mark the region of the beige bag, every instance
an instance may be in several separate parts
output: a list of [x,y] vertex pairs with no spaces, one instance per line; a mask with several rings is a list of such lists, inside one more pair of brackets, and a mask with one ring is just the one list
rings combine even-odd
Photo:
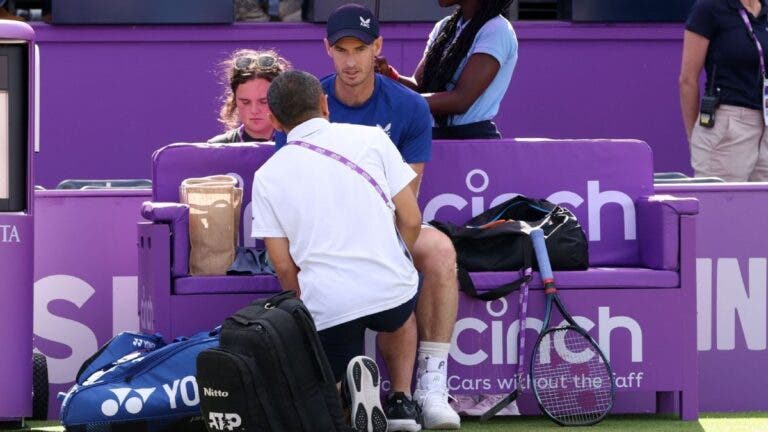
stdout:
[[225,174],[206,177],[185,179],[180,186],[180,201],[189,205],[189,229],[190,247],[189,266],[191,275],[224,275],[234,260],[239,230],[240,214],[243,190],[237,187],[236,179]]

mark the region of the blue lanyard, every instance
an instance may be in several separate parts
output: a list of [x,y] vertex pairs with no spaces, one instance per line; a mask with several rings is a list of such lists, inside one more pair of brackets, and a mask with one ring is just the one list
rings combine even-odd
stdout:
[[760,64],[760,68],[761,76],[764,80],[766,77],[766,69],[764,55],[764,51],[761,44],[757,38],[755,34],[754,30],[748,17],[746,10],[742,8],[739,10],[741,17],[750,33],[750,35],[756,46],[759,54]]

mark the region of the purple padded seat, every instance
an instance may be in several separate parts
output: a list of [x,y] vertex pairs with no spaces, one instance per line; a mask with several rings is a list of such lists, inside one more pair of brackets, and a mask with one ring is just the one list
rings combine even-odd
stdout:
[[[653,270],[645,268],[597,267],[592,267],[585,271],[554,271],[554,277],[558,288],[567,289],[586,289],[593,288],[597,289],[616,288],[675,288],[680,286],[679,272],[664,270]],[[519,277],[516,272],[474,272],[470,274],[478,291],[483,291],[511,281]],[[544,288],[538,273],[534,272],[530,287],[534,289]]]
[[[675,271],[653,270],[642,268],[591,268],[585,271],[556,271],[554,274],[558,287],[564,289],[591,288],[599,289],[610,288],[672,288],[679,287],[679,274]],[[261,293],[276,292],[281,290],[275,276],[196,276],[176,278],[174,290],[175,294],[213,294],[236,293]],[[517,272],[476,272],[471,275],[478,291],[483,291],[511,281],[518,277]],[[535,273],[530,288],[541,288],[542,286],[538,273]]]
[[245,293],[268,293],[281,291],[279,283],[275,276],[267,275],[245,276],[240,275],[238,276],[194,276],[182,277],[174,279],[174,285],[173,289],[176,294],[222,294]]

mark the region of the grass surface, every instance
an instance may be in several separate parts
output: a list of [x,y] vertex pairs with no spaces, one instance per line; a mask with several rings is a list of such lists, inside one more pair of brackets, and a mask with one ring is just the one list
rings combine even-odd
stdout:
[[[558,426],[541,417],[515,417],[499,418],[483,423],[473,419],[464,418],[461,431],[470,432],[519,432],[556,431],[586,431],[593,430],[603,432],[643,432],[647,431],[660,432],[751,432],[768,431],[768,412],[757,412],[753,413],[704,413],[698,422],[681,422],[675,416],[665,415],[617,415],[611,416],[596,426],[585,428],[566,428]],[[65,429],[56,422],[29,422],[26,431],[41,431],[60,432]],[[9,431],[21,429],[0,429],[0,431]]]

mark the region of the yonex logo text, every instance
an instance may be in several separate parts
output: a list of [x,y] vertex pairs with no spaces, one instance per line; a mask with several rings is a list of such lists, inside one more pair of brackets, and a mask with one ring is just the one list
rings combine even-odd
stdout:
[[[140,388],[138,389],[124,388],[109,389],[117,398],[117,400],[111,399],[105,400],[101,405],[101,412],[108,417],[114,417],[118,412],[122,405],[129,414],[138,414],[142,409],[144,405],[156,388],[152,388]],[[128,397],[132,391],[139,395]]]

